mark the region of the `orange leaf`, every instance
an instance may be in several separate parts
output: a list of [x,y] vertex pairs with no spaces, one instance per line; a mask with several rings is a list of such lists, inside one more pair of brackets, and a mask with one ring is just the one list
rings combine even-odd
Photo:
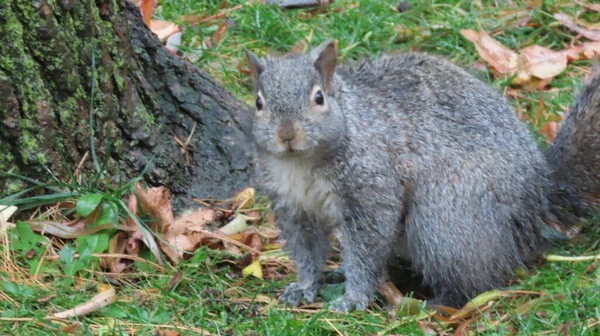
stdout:
[[150,26],[150,22],[154,8],[156,7],[156,0],[142,0],[141,7],[141,11],[144,22],[149,28]]

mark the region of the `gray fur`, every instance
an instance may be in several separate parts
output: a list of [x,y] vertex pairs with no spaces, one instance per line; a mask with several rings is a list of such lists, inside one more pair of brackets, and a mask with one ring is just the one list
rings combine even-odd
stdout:
[[[293,305],[314,300],[320,274],[329,246],[328,238],[335,229],[340,231],[346,284],[344,297],[330,304],[331,309],[342,311],[366,308],[378,285],[387,278],[386,265],[399,257],[410,259],[414,268],[432,288],[439,304],[458,306],[483,291],[502,286],[517,267],[542,252],[546,242],[539,232],[545,222],[570,224],[575,218],[563,210],[565,205],[583,205],[580,189],[585,184],[597,192],[600,141],[596,134],[600,127],[599,115],[595,113],[600,101],[598,76],[583,92],[549,152],[547,161],[524,124],[520,122],[503,97],[461,68],[434,56],[415,53],[363,62],[354,67],[337,67],[331,80],[321,77],[336,66],[331,57],[331,40],[305,55],[261,60],[250,54],[249,61],[262,71],[253,73],[265,107],[254,118],[253,132],[255,138],[257,183],[271,199],[277,224],[281,227],[287,250],[298,267],[298,281],[289,286],[280,299]],[[292,123],[297,135],[290,143],[277,138],[279,123]],[[326,95],[326,107],[314,106],[311,94],[318,84]]]

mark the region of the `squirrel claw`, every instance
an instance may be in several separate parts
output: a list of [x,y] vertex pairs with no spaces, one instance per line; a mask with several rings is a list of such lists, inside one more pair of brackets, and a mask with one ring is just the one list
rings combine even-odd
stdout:
[[297,283],[292,283],[288,285],[283,294],[279,297],[279,301],[287,304],[294,308],[299,306],[301,302],[306,304],[314,302],[317,290],[316,291],[316,286],[303,286]]
[[362,311],[366,310],[369,303],[369,299],[355,299],[349,298],[345,296],[337,299],[333,301],[328,305],[328,309],[332,311],[338,312],[347,313],[353,310]]

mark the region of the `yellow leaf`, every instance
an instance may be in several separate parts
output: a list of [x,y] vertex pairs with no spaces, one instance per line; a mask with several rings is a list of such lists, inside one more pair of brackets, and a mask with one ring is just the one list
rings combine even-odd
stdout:
[[234,201],[234,208],[236,208],[239,210],[247,208],[249,205],[253,203],[255,195],[255,189],[250,187],[243,190],[235,196]]
[[249,266],[245,267],[242,271],[242,276],[247,277],[251,275],[257,278],[262,279],[263,279],[263,275],[261,266],[258,260],[254,260]]

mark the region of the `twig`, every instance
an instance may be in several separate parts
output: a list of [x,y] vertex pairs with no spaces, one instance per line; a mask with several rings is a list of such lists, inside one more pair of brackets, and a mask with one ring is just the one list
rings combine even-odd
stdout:
[[345,335],[339,331],[327,318],[324,318],[325,321],[335,330],[338,335],[343,336]]

